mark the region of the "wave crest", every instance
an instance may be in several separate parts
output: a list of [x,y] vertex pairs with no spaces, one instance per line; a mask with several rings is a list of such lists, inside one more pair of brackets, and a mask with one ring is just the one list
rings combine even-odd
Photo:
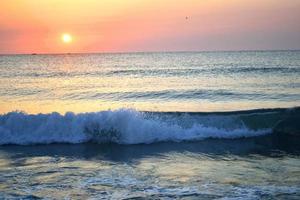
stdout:
[[57,113],[32,115],[21,112],[11,112],[0,116],[0,145],[9,144],[18,144],[22,145],[33,144],[66,143],[81,143],[91,141],[103,143],[112,142],[122,144],[130,144],[149,143],[167,141],[187,141],[200,140],[208,138],[231,138],[252,137],[271,133],[273,128],[283,116],[282,111],[276,111],[252,113],[229,113],[225,114],[215,113],[204,114],[198,113],[160,113],[140,112],[128,109],[122,109],[114,111],[104,111],[100,112],[76,114],[69,112],[64,115]]

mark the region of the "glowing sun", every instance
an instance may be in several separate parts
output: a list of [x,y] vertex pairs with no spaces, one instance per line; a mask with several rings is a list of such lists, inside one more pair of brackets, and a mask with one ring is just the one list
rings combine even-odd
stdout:
[[73,38],[72,37],[70,34],[66,33],[65,33],[63,34],[62,34],[61,38],[64,43],[71,43]]

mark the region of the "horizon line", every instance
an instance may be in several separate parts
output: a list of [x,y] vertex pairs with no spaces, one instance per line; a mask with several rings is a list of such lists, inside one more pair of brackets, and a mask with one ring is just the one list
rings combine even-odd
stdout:
[[34,52],[30,53],[0,53],[0,56],[19,55],[62,55],[81,54],[129,54],[148,53],[200,53],[219,52],[259,52],[274,51],[272,52],[281,51],[300,51],[300,49],[253,49],[247,49],[243,50],[164,50],[160,51],[156,50],[152,51],[116,51],[90,52],[74,52],[46,53],[38,53]]

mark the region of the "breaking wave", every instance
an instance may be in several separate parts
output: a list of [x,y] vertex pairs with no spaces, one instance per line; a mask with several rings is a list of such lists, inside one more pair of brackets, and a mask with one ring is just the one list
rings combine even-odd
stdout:
[[[277,130],[283,130],[284,128],[280,127],[280,123],[289,119],[293,116],[299,117],[299,108],[291,109],[272,109],[245,111],[227,112],[198,113],[168,112],[141,112],[129,109],[112,110],[90,113],[86,113],[76,114],[69,112],[63,115],[58,113],[44,114],[27,114],[23,112],[11,112],[6,114],[0,115],[0,145],[11,144],[27,145],[32,144],[67,143],[77,143],[90,142],[128,144],[152,143],[156,142],[171,141],[175,142],[201,140],[208,138],[229,139],[258,136],[268,134]],[[298,123],[296,120],[288,123]]]

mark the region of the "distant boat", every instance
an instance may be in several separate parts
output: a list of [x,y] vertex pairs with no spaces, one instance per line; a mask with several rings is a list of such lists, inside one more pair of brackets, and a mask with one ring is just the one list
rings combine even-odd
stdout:
[[37,55],[37,53],[33,53],[30,55]]

